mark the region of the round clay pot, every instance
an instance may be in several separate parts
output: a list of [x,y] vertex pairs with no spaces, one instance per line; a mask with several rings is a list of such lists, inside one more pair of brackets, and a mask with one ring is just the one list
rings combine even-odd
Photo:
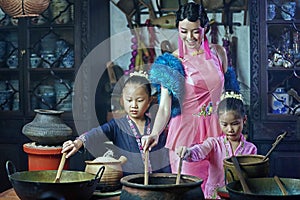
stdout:
[[63,122],[61,118],[61,114],[65,111],[48,110],[42,109],[35,109],[36,115],[32,122],[29,123],[25,125],[22,129],[22,133],[28,137],[28,138],[37,143],[43,145],[58,145],[71,138],[72,134],[72,129]]
[[127,157],[121,156],[118,160],[111,157],[99,157],[92,161],[85,161],[86,163],[85,172],[87,172],[95,175],[102,166],[105,166],[105,169],[101,179],[97,186],[97,190],[98,189],[102,192],[109,192],[121,189],[121,185],[120,180],[123,176],[122,166],[121,165],[125,163],[127,161]]
[[[268,177],[269,175],[269,158],[265,159],[264,161],[265,156],[261,155],[238,155],[236,157],[239,163],[242,170],[243,175],[247,178],[251,178]],[[225,179],[228,183],[239,180],[237,173],[232,161],[231,162],[231,158],[226,158],[228,159],[224,159],[223,163],[225,174]]]

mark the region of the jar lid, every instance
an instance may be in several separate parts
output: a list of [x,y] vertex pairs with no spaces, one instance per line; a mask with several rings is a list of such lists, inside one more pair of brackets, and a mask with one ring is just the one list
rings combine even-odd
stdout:
[[97,157],[97,158],[91,161],[84,161],[88,164],[117,164],[121,163],[121,161],[111,157]]

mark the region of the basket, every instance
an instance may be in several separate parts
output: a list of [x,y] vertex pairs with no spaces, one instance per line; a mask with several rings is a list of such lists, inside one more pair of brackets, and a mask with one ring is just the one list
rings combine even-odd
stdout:
[[0,0],[0,6],[4,12],[12,17],[16,18],[23,17],[33,17],[37,16],[47,9],[49,5],[49,0]]

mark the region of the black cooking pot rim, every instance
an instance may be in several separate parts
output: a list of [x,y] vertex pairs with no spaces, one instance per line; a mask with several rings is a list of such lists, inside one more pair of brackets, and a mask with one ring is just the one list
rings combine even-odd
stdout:
[[[54,181],[57,170],[37,170],[35,171],[24,171],[16,172],[12,174],[8,175],[10,179],[11,180],[21,182],[32,183],[51,184],[56,184],[58,183],[54,183]],[[100,177],[97,177],[96,179],[95,175],[87,173],[88,172],[78,171],[69,170],[65,170],[61,173],[69,173],[67,174],[74,173],[80,175],[82,175],[82,180],[77,180],[65,182],[61,182],[58,184],[63,184],[82,183],[89,182],[95,180],[100,180]],[[29,176],[27,175],[33,176],[31,175],[36,175],[36,177],[41,177],[38,175],[46,174],[49,173],[52,175],[53,175],[53,183],[51,180],[47,181],[35,180],[31,180],[23,177]]]
[[[263,160],[265,156],[261,155],[250,154],[252,155],[239,155],[235,157],[239,160],[239,158],[244,158],[251,157],[258,158],[261,160],[244,163],[245,162],[240,162],[239,161],[240,165],[247,166],[252,165],[263,164],[269,162],[269,158],[268,158],[264,160]],[[231,156],[230,158],[226,158],[224,159],[224,163],[233,165],[232,161],[231,160]]]
[[[170,187],[174,188],[191,187],[195,187],[200,186],[203,182],[203,180],[195,176],[185,175],[181,175],[181,180],[180,184],[176,184],[176,182],[175,182],[177,174],[165,173],[152,173],[154,174],[149,174],[149,182],[151,183],[151,178],[170,178],[174,179],[174,184],[154,184],[152,185],[150,184],[146,185],[147,188],[152,189],[159,189],[170,188]],[[134,174],[132,175],[124,176],[120,181],[123,185],[135,188],[141,188],[145,189],[145,185],[143,184],[136,183],[130,182],[131,180],[144,178],[144,174]],[[190,181],[188,182],[183,182],[185,181]]]
[[[280,197],[284,198],[284,196],[289,197],[299,197],[299,198],[296,199],[300,199],[300,193],[300,189],[299,187],[299,192],[295,194],[295,193],[285,195],[273,194],[263,194],[249,193],[245,193],[241,190],[243,189],[239,190],[233,189],[235,185],[240,184],[239,181],[234,181],[227,184],[226,183],[226,188],[228,191],[230,197],[230,193],[232,193],[236,195],[241,195],[241,197],[249,196],[256,197],[262,197],[260,198],[267,197]],[[262,178],[250,178],[245,181],[250,181],[258,184],[262,182],[259,181],[262,181],[274,179],[275,178],[269,177],[266,177]],[[298,182],[300,186],[300,179],[290,178],[280,178],[282,181],[287,180],[285,181]],[[251,186],[250,189],[251,191]]]

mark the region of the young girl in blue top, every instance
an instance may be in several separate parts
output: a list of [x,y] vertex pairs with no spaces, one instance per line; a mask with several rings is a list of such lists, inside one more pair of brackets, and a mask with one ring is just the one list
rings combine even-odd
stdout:
[[[154,119],[151,119],[147,112],[151,104],[152,99],[151,94],[151,86],[145,74],[135,73],[125,81],[122,91],[122,96],[121,100],[123,104],[126,114],[124,117],[117,119],[113,119],[110,121],[81,135],[73,141],[70,140],[63,143],[62,153],[67,152],[67,158],[74,154],[83,146],[94,156],[98,157],[99,152],[105,141],[112,141],[118,151],[118,154],[127,157],[127,162],[122,165],[123,171],[123,175],[127,175],[137,173],[144,173],[144,153],[140,138],[150,134]],[[149,156],[149,167],[151,172],[164,172],[168,173],[171,172],[169,164],[168,151],[164,148],[166,136],[166,134],[161,134],[159,141],[159,145],[152,149]]]

